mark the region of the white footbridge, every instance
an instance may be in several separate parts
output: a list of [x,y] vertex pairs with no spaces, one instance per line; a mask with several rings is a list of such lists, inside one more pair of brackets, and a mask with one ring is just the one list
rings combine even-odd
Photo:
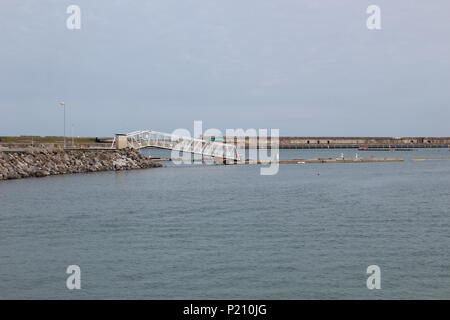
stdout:
[[240,156],[235,145],[220,142],[201,139],[165,133],[149,130],[145,130],[143,131],[137,131],[126,134],[127,147],[137,149],[152,147],[179,151],[202,155],[208,157],[220,158],[240,161]]

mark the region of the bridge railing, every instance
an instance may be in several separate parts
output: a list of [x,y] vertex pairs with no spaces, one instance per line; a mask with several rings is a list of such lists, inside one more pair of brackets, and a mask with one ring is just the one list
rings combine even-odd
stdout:
[[171,134],[148,130],[143,131],[137,131],[127,134],[128,147],[138,149],[149,147],[154,147],[198,154],[206,156],[216,157],[236,160],[240,160],[240,158],[235,145],[189,137]]

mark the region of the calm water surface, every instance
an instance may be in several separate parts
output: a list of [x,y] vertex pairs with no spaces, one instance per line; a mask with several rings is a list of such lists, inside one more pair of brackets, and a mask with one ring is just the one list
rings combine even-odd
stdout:
[[[260,176],[258,166],[170,166],[163,168],[123,172],[112,172],[70,175],[0,182],[0,298],[125,299],[199,299],[334,299],[425,298],[450,299],[450,161],[413,162],[410,158],[450,158],[449,150],[436,149],[407,152],[376,152],[377,157],[404,157],[405,163],[328,164],[282,165],[276,176]],[[280,158],[338,157],[342,151],[346,157],[353,157],[356,150],[284,150]],[[366,285],[366,267],[374,263],[382,268],[382,290],[367,290]],[[82,290],[68,291],[65,286],[67,266],[72,264],[81,266]],[[359,152],[360,156],[369,157],[369,152]]]

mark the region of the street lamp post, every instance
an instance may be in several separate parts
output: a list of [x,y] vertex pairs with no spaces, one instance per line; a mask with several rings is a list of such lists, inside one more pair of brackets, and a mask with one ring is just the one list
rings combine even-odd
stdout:
[[62,101],[58,103],[62,106],[63,106],[64,110],[64,122],[63,120],[64,124],[64,150],[66,147],[66,112],[65,103],[66,102]]

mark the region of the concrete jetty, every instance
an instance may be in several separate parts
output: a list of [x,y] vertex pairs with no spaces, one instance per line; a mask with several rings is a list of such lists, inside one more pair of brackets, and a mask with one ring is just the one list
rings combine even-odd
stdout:
[[412,161],[450,161],[450,159],[448,158],[418,158],[416,159],[412,159]]
[[401,158],[362,158],[352,159],[330,158],[322,159],[321,157],[316,159],[293,159],[287,160],[265,161],[261,161],[247,160],[243,162],[239,162],[236,164],[268,164],[272,163],[285,164],[296,164],[319,163],[362,163],[385,162],[402,162],[405,160]]
[[[337,158],[326,158],[304,159],[298,159],[276,160],[271,161],[253,160],[231,161],[225,161],[221,158],[217,158],[215,159],[205,159],[205,163],[225,164],[236,165],[265,165],[273,163],[284,164],[296,164],[319,163],[368,163],[391,162],[402,162],[405,160],[402,158],[351,158],[347,159]],[[180,162],[183,160],[181,159],[159,158],[155,158],[152,160],[161,162],[164,161],[173,161]]]

